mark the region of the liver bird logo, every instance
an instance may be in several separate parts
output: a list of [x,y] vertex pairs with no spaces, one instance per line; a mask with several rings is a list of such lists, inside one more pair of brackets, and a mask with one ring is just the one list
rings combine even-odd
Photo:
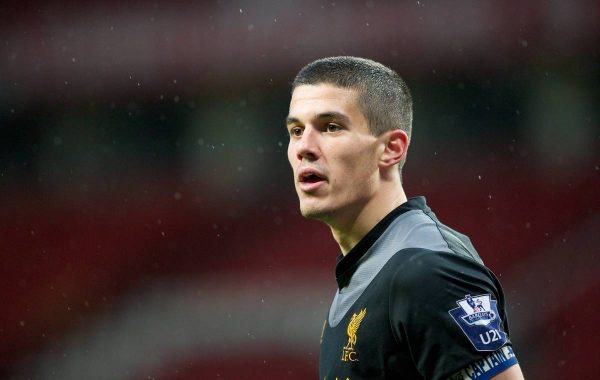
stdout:
[[348,340],[348,344],[344,347],[348,350],[353,350],[355,344],[357,340],[357,332],[360,326],[360,325],[366,314],[366,308],[363,308],[358,314],[354,313],[349,324],[347,328]]

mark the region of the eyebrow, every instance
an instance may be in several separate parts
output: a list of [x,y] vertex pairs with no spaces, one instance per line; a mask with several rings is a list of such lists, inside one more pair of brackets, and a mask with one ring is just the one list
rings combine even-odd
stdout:
[[[320,120],[335,120],[339,121],[343,123],[349,123],[349,117],[341,113],[333,111],[330,112],[326,112],[316,115],[315,119]],[[300,123],[300,120],[294,117],[287,116],[286,121],[286,125],[288,125],[296,123]]]

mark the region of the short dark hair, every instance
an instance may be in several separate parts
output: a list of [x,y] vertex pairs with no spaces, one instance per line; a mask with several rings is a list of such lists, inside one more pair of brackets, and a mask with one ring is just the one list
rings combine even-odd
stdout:
[[[306,85],[331,84],[338,87],[356,90],[358,94],[358,104],[367,121],[371,133],[377,136],[389,130],[400,129],[406,132],[410,140],[412,125],[412,97],[409,89],[405,82],[395,71],[380,63],[367,59],[349,56],[339,56],[319,59],[310,63],[301,69],[295,78],[292,87],[292,93],[297,86]],[[404,163],[404,159],[399,165],[400,171]]]

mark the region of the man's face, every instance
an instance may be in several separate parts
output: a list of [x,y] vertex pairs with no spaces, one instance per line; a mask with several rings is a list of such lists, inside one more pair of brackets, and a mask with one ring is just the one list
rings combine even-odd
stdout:
[[354,219],[374,195],[377,189],[378,179],[378,159],[384,147],[378,139],[370,133],[366,119],[358,107],[356,91],[327,84],[298,86],[293,92],[287,122],[290,139],[288,147],[288,158],[294,173],[295,187],[299,197],[301,213],[306,217],[322,220],[327,223],[343,223]]

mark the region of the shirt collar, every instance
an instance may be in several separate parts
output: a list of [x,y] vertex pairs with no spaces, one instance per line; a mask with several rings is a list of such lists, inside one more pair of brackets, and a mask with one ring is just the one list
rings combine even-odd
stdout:
[[340,289],[347,286],[352,276],[358,267],[358,262],[369,250],[375,242],[385,231],[396,218],[406,212],[417,209],[424,210],[427,208],[425,197],[420,196],[411,198],[406,202],[396,208],[389,213],[370,230],[345,256],[340,254],[337,258],[335,272],[336,280]]

